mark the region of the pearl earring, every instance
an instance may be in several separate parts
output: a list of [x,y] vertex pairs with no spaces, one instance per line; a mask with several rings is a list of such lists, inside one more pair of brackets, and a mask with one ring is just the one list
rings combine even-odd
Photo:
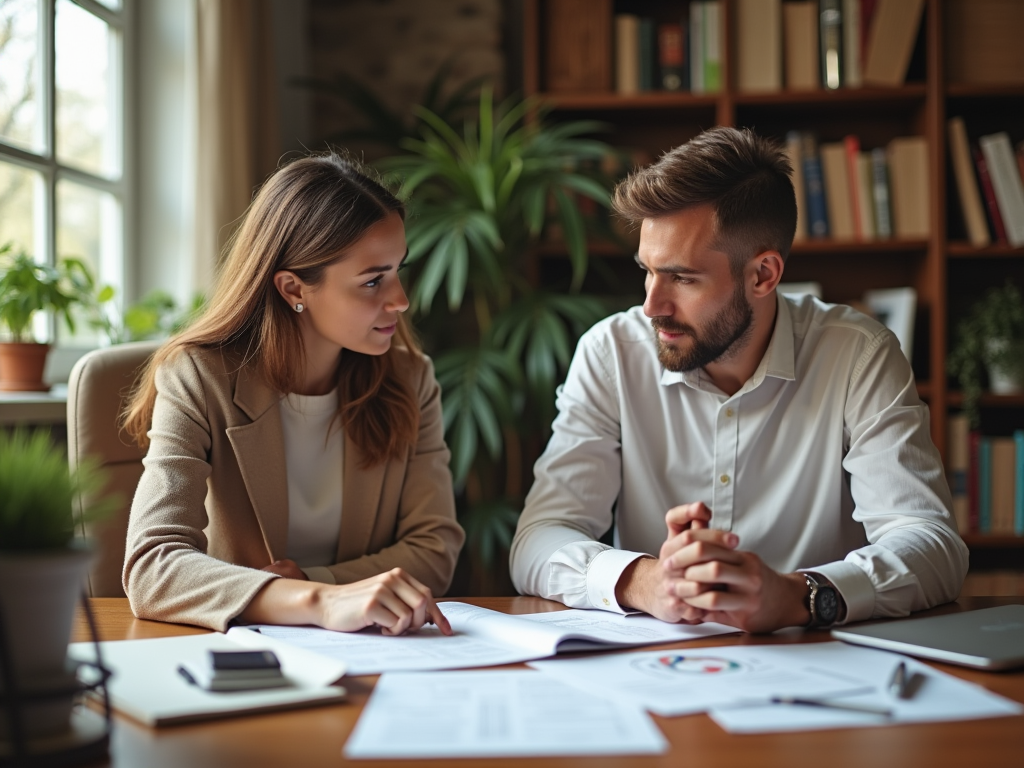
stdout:
[[294,306],[294,310],[298,313],[300,313],[304,310],[304,306],[302,303],[298,303]]

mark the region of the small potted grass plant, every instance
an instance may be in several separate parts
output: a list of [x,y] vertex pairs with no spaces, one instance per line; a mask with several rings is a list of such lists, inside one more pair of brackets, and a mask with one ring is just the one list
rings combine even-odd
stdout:
[[82,288],[87,282],[91,289],[91,278],[85,265],[80,259],[70,258],[62,259],[57,267],[39,264],[24,252],[14,250],[10,243],[0,247],[0,327],[7,331],[8,339],[0,343],[0,391],[44,391],[50,388],[43,381],[43,373],[50,344],[36,342],[33,332],[33,321],[37,312],[51,311],[63,317],[69,328],[74,332],[75,325],[72,310],[75,305],[83,303]]
[[[73,695],[24,701],[25,695],[72,687],[75,675],[66,663],[75,605],[81,593],[90,558],[89,548],[75,538],[76,527],[109,511],[112,500],[103,498],[104,478],[94,463],[85,462],[71,472],[63,449],[56,447],[46,431],[29,432],[21,430],[0,433],[0,702],[12,692],[23,702],[14,708],[0,704],[0,754],[17,731],[26,739],[52,738],[69,730]],[[82,499],[95,499],[83,510]]]

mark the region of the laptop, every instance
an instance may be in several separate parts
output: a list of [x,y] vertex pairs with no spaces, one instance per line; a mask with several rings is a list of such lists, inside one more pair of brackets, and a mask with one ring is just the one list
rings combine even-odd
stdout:
[[996,607],[923,618],[896,620],[859,627],[832,629],[832,636],[842,641],[985,670],[1000,670],[1024,666],[1024,605],[1007,605]]

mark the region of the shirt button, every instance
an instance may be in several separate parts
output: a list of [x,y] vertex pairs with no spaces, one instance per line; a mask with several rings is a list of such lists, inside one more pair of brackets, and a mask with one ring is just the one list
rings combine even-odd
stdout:
[[734,416],[734,412],[732,408],[727,408],[725,412],[725,415],[730,418]]
[[728,484],[730,480],[729,476],[727,474],[723,474],[720,478],[721,483],[724,484]]
[[609,599],[605,598],[603,598],[603,604],[606,605],[610,605],[610,603]]

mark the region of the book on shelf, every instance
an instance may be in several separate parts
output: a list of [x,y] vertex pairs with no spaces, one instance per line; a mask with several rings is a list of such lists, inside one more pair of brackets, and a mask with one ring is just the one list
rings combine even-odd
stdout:
[[819,34],[820,54],[819,59],[821,83],[827,89],[834,90],[843,86],[843,31],[842,0],[819,0]]
[[1014,435],[1015,452],[1014,475],[1015,479],[1014,492],[1014,532],[1018,535],[1024,535],[1024,430],[1015,430]]
[[640,90],[639,35],[640,18],[632,14],[617,14],[614,18],[615,42],[615,89],[618,94],[625,95],[631,95],[636,93]]
[[874,213],[872,162],[871,154],[867,152],[858,152],[854,162],[854,168],[855,178],[854,191],[859,217],[857,221],[859,228],[858,233],[861,240],[868,241],[875,240],[877,236]]
[[660,81],[661,88],[667,91],[689,90],[690,86],[689,82],[686,52],[686,37],[683,24],[679,23],[662,23],[657,26],[657,46]]
[[655,24],[653,18],[647,17],[640,17],[637,33],[638,43],[639,90],[643,92],[654,91],[658,85],[656,73],[657,61],[657,45]]
[[1024,187],[1008,134],[1005,131],[980,137],[979,144],[984,157],[1008,243],[1015,247],[1024,246]]
[[550,92],[609,92],[613,89],[612,67],[612,0],[548,0],[544,4],[546,37],[545,42],[545,89]]
[[829,236],[830,228],[829,224],[821,160],[818,150],[817,141],[813,133],[804,131],[801,135],[801,153],[807,208],[807,216],[808,236],[812,238],[825,238]]
[[989,532],[995,534],[1014,534],[1015,469],[1015,443],[1013,437],[991,437],[989,440],[991,448],[990,485],[990,523]]
[[994,241],[1001,244],[1007,244],[1007,235],[997,201],[986,158],[979,146],[974,146],[970,149],[976,170],[979,186]]
[[829,142],[821,144],[819,149],[827,209],[829,233],[832,239],[839,241],[854,240],[854,227],[852,203],[850,192],[851,186],[847,168],[846,148],[844,142]]
[[706,0],[701,3],[703,16],[703,59],[704,93],[715,94],[722,90],[723,84],[724,25],[721,7],[721,0]]
[[738,0],[736,8],[737,73],[736,80],[738,91],[747,93],[780,91],[782,87],[782,19],[781,0]]
[[972,160],[965,123],[962,117],[953,117],[948,122],[949,146],[960,207],[969,239],[974,246],[981,247],[989,245],[991,241]]
[[971,531],[969,513],[968,488],[968,472],[970,464],[969,448],[968,444],[970,431],[969,420],[965,414],[959,413],[949,415],[947,422],[948,443],[947,448],[947,476],[952,498],[952,510],[959,532],[963,534]]
[[863,67],[862,80],[865,85],[898,86],[904,83],[921,21],[925,0],[877,0],[872,16],[867,48]]
[[783,10],[785,81],[786,88],[792,90],[813,90],[820,87],[820,80],[818,62],[818,9],[817,2],[813,0],[802,0],[798,2],[787,2],[782,5]]
[[968,532],[978,532],[980,525],[980,479],[979,464],[981,444],[982,441],[980,431],[972,429],[968,434],[968,473],[967,477],[968,507]]
[[990,438],[980,437],[977,454],[978,466],[977,472],[978,478],[978,516],[977,531],[983,533],[990,533],[991,523],[991,482],[992,476],[991,471],[992,443]]
[[893,236],[890,187],[887,156],[885,148],[875,148],[870,152],[871,162],[871,172],[872,194],[875,230],[878,238],[887,239]]
[[861,0],[843,0],[842,6],[843,48],[843,78],[845,87],[857,88],[862,85],[861,21],[862,7]]
[[690,91],[695,94],[703,94],[705,90],[704,69],[704,15],[703,2],[690,2],[689,9],[689,59]]
[[801,242],[807,240],[808,234],[806,193],[804,177],[801,148],[802,138],[800,132],[795,130],[787,132],[785,149],[791,168],[791,179],[794,189],[797,207],[797,220],[794,238],[794,242]]
[[897,137],[889,143],[887,151],[894,231],[895,237],[905,239],[926,239],[930,233],[929,192],[930,186],[927,139],[922,136]]

